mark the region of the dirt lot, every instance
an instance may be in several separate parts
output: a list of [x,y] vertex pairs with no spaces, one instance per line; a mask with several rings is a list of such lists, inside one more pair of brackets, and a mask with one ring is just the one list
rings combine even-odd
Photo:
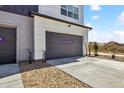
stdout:
[[[100,55],[95,57],[100,58],[106,59],[114,60],[122,62],[124,62],[124,57],[116,56],[115,54],[115,59],[112,59],[112,56],[110,55]],[[91,56],[92,57],[94,57],[93,53]]]
[[51,64],[39,62],[33,62],[32,64],[28,64],[28,62],[20,62],[19,66],[20,68],[21,73],[24,86],[24,87],[29,88],[89,88],[90,86],[84,83],[69,75],[55,67],[50,65]]
[[[101,55],[96,57],[101,58],[108,59],[112,60],[114,59],[110,58],[112,57],[110,56]],[[124,57],[114,57],[116,58],[113,60],[119,61],[124,62]]]

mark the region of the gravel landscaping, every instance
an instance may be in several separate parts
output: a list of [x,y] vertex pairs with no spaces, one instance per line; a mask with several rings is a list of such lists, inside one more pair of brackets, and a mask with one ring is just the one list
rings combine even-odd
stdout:
[[51,64],[40,62],[41,61],[37,62],[39,61],[35,62],[32,62],[34,63],[30,64],[27,62],[20,62],[19,65],[21,73],[24,86],[24,87],[29,88],[89,88],[90,86],[84,83],[69,75],[63,71],[55,67],[50,65]]

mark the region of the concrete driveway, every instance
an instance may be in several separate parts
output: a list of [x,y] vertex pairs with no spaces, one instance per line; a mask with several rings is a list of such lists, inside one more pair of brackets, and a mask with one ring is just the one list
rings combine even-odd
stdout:
[[121,88],[123,87],[124,89],[124,62],[120,62],[111,60],[107,60],[98,58],[82,57],[75,57],[71,58],[60,59],[52,60],[48,60],[47,62],[53,65],[69,74],[83,82],[86,83],[91,86],[97,88]]
[[23,88],[23,84],[21,78],[20,72],[19,69],[18,64],[7,64],[5,65],[0,65],[0,88]]

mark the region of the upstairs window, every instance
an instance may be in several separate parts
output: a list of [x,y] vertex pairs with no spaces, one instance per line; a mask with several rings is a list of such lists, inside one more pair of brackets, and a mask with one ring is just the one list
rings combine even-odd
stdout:
[[77,7],[74,7],[74,13],[78,13],[79,12]]
[[73,10],[74,7],[71,5],[68,5],[68,10],[73,12],[74,8]]
[[68,16],[72,18],[73,18],[73,12],[69,11],[68,12]]
[[67,16],[71,18],[73,18],[77,20],[79,19],[79,9],[76,7],[72,5],[61,5],[61,14],[65,16]]
[[67,10],[66,9],[62,9],[61,7],[61,14],[67,16]]

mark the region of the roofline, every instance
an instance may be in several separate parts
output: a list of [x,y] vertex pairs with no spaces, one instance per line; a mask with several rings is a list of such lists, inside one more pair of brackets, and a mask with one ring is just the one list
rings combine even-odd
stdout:
[[78,26],[89,29],[90,30],[92,30],[92,28],[87,26],[82,25],[75,23],[67,21],[57,18],[53,17],[43,14],[35,12],[31,12],[32,17],[34,15],[35,15],[43,17],[54,20],[59,21],[66,23],[67,23]]

